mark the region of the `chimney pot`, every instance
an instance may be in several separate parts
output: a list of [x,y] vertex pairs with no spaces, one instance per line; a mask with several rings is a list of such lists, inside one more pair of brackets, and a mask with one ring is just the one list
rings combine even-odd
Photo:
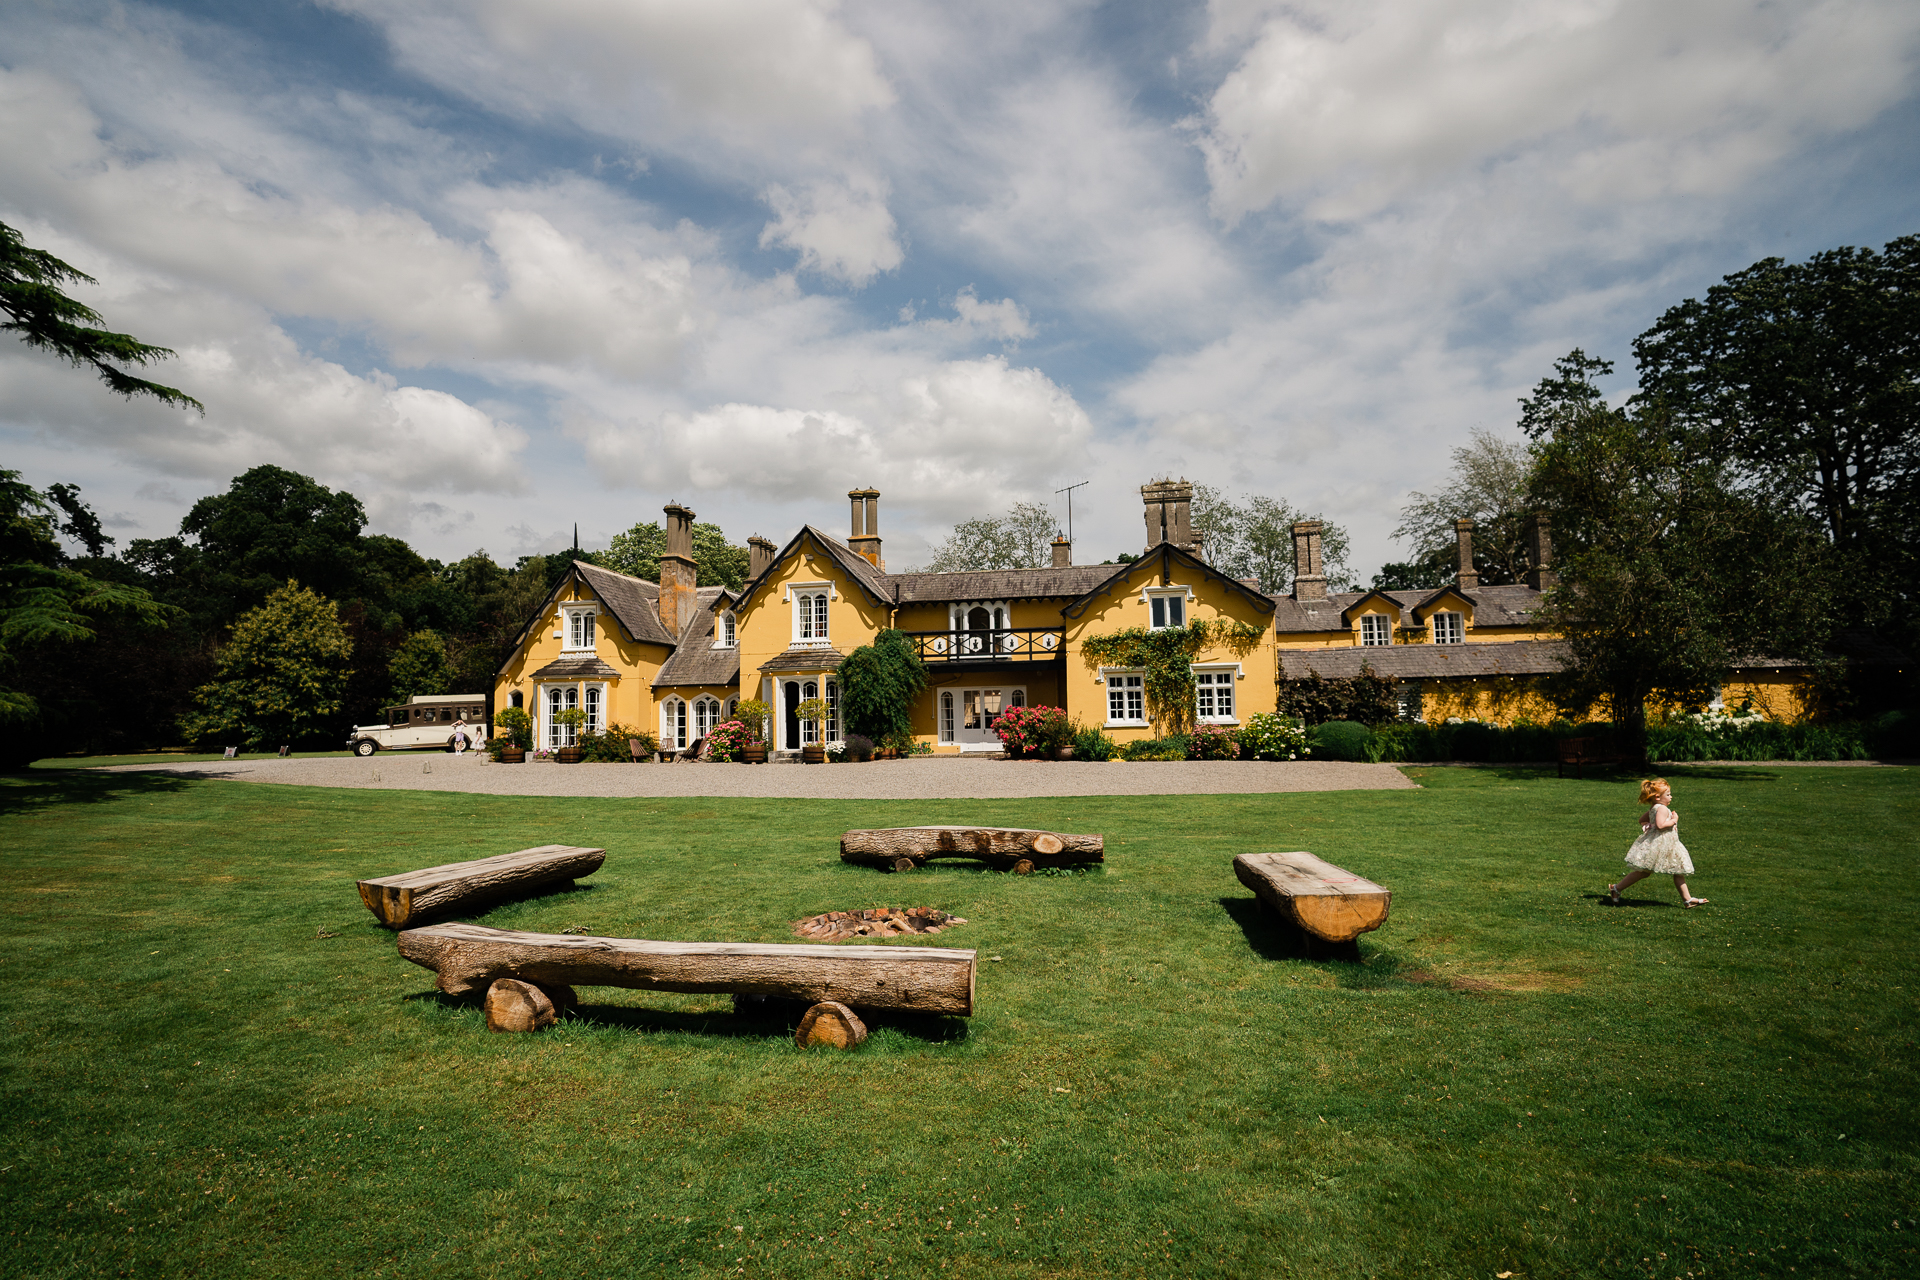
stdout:
[[1324,601],[1327,597],[1326,580],[1323,572],[1321,542],[1324,524],[1317,520],[1294,522],[1292,529],[1296,554],[1293,596],[1299,602]]
[[1535,512],[1531,522],[1530,533],[1532,566],[1527,575],[1527,584],[1535,589],[1544,591],[1557,585],[1557,573],[1552,569],[1551,530],[1550,516],[1545,512]]
[[682,630],[691,620],[697,601],[697,570],[692,556],[691,527],[696,513],[677,503],[669,503],[663,509],[666,516],[666,545],[661,557],[658,608],[660,619],[668,634],[677,640]]
[[1455,527],[1459,558],[1458,585],[1465,590],[1479,586],[1479,579],[1473,563],[1472,548],[1472,537],[1475,525],[1471,519],[1460,519],[1455,521]]
[[849,491],[852,516],[852,528],[849,545],[853,551],[869,561],[877,568],[884,568],[881,552],[882,545],[878,527],[878,501],[881,493],[876,489],[869,488]]
[[1151,483],[1141,488],[1145,512],[1148,552],[1165,541],[1191,553],[1196,552],[1197,546],[1191,523],[1192,484],[1183,479],[1177,481],[1168,479]]
[[1072,563],[1071,554],[1071,542],[1063,535],[1057,534],[1051,545],[1051,567],[1058,568],[1070,567]]
[[777,551],[774,543],[760,535],[756,534],[748,538],[749,561],[748,579],[757,579],[771,567]]

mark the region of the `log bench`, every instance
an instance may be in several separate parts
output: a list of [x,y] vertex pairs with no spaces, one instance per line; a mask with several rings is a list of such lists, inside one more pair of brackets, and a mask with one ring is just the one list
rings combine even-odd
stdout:
[[436,973],[436,988],[453,997],[485,991],[498,979],[516,980],[570,998],[573,985],[599,985],[683,993],[770,997],[816,1004],[831,1002],[859,1009],[970,1016],[974,1012],[975,950],[924,947],[656,941],[509,931],[458,922],[409,929],[398,935],[398,951],[405,958]]
[[1075,866],[1104,861],[1104,836],[1097,834],[1062,833],[1030,829],[939,825],[931,826],[846,831],[841,839],[841,858],[846,862],[900,871],[912,870],[938,858],[964,858],[982,861],[996,868],[1026,873],[1036,869]]
[[1309,956],[1328,948],[1314,944],[1331,944],[1336,955],[1357,957],[1357,935],[1379,928],[1387,919],[1392,894],[1386,888],[1305,852],[1268,852],[1236,855],[1233,865],[1236,877],[1262,901],[1305,936]]
[[442,915],[483,903],[494,902],[531,889],[560,887],[596,871],[604,863],[605,849],[548,845],[487,858],[451,864],[356,882],[362,901],[382,924],[393,929],[405,929],[433,915]]
[[1582,777],[1582,767],[1587,764],[1604,765],[1627,763],[1627,756],[1612,749],[1607,739],[1594,737],[1577,737],[1559,740],[1557,744],[1557,776],[1564,777],[1564,768],[1571,763],[1576,769],[1576,778]]

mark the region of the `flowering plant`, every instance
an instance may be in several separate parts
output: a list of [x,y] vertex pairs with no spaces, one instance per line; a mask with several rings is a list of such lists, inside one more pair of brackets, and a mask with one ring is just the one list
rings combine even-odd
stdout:
[[1260,758],[1274,760],[1291,760],[1311,756],[1311,751],[1307,744],[1307,733],[1303,727],[1274,713],[1260,713],[1251,717],[1238,736],[1242,744],[1251,747]]
[[755,743],[754,731],[742,720],[735,719],[721,723],[709,732],[707,740],[711,758],[716,761],[735,762],[740,761],[743,749]]
[[1038,754],[1067,742],[1072,736],[1072,726],[1065,709],[1049,706],[1015,707],[1007,708],[995,720],[991,729],[1000,737],[1010,756],[1017,757]]
[[1707,730],[1728,729],[1744,729],[1767,722],[1766,715],[1748,705],[1732,709],[1710,709],[1683,717],[1690,723]]
[[1239,750],[1239,735],[1235,730],[1217,725],[1204,724],[1196,727],[1188,737],[1188,758],[1195,760],[1217,760],[1238,758]]

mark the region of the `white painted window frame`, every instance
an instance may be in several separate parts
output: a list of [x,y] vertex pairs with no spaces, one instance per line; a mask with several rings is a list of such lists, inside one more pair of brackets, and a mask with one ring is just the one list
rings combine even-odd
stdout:
[[716,620],[714,649],[729,649],[737,647],[737,619],[731,610],[723,610]]
[[663,748],[677,751],[686,747],[692,739],[686,735],[691,722],[691,710],[686,700],[676,694],[665,698],[660,705],[660,743]]
[[[562,653],[594,653],[597,645],[597,605],[567,605],[562,608]],[[581,643],[583,632],[585,642]]]
[[[1192,619],[1192,605],[1196,598],[1191,587],[1178,584],[1172,584],[1162,587],[1146,587],[1142,589],[1140,598],[1148,611],[1148,630],[1184,629]],[[1181,621],[1176,623],[1167,620],[1157,624],[1152,620],[1155,600],[1165,601],[1176,600],[1180,603]],[[1163,614],[1172,612],[1163,604]]]
[[[1201,723],[1228,725],[1236,725],[1240,722],[1237,716],[1238,705],[1237,683],[1245,678],[1244,663],[1204,663],[1193,665],[1192,669],[1196,677],[1196,719]],[[1197,709],[1199,704],[1197,677],[1203,674],[1216,677],[1223,675],[1230,677],[1223,683],[1216,679],[1209,682],[1210,687],[1217,691],[1224,689],[1226,698],[1230,705],[1228,714],[1199,715]]]
[[695,696],[691,705],[692,726],[691,733],[694,738],[705,737],[721,722],[724,706],[720,699],[708,694]]
[[[1432,644],[1463,644],[1465,635],[1465,614],[1456,610],[1438,610],[1429,616],[1428,621]],[[1451,619],[1454,623],[1443,626],[1443,619]],[[1449,637],[1443,639],[1443,633]]]
[[1359,617],[1360,643],[1363,647],[1390,646],[1392,641],[1392,620],[1386,613],[1368,612]]
[[[797,647],[826,647],[831,643],[828,637],[830,612],[827,605],[836,595],[830,582],[798,582],[789,584],[784,597],[791,604],[792,624],[792,644]],[[817,634],[805,634],[814,630],[817,623]]]
[[[1114,728],[1144,727],[1150,724],[1145,706],[1144,669],[1120,668],[1101,668],[1099,682],[1106,686],[1106,717],[1103,727]],[[1113,695],[1117,686],[1122,692],[1123,699],[1127,690],[1138,687],[1140,715],[1138,719],[1116,719],[1113,714]],[[1124,681],[1130,678],[1139,681],[1138,685],[1123,683],[1118,686],[1114,684],[1116,677]]]

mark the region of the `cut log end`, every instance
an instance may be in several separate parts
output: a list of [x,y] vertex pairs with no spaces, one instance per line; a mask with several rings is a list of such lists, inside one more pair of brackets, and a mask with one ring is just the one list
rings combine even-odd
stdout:
[[796,1031],[796,1045],[800,1048],[828,1047],[844,1051],[855,1049],[867,1038],[868,1032],[864,1023],[853,1010],[837,1002],[828,1001],[815,1004],[805,1012]]
[[1060,853],[1064,847],[1064,843],[1057,835],[1050,833],[1043,833],[1034,838],[1031,846],[1034,852],[1044,855],[1051,855]]
[[[486,1026],[490,1032],[509,1033],[536,1032],[553,1025],[558,1021],[554,1004],[545,991],[535,984],[512,979],[498,979],[489,987],[485,1001]],[[571,995],[571,988],[561,988]]]
[[1034,863],[1028,859],[1021,859],[1014,864],[1011,869],[1014,874],[1021,875],[1030,875],[1035,869]]

